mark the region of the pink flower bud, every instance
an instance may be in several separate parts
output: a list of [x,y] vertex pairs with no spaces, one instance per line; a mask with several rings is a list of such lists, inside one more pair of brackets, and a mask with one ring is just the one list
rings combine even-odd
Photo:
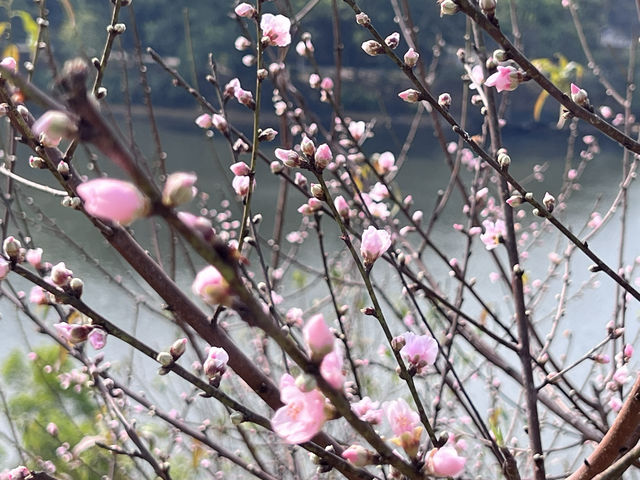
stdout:
[[291,23],[290,19],[282,15],[263,14],[261,20],[260,25],[263,35],[263,44],[284,47],[291,43],[291,37],[290,33]]
[[58,428],[56,424],[52,422],[49,422],[46,427],[46,431],[52,436],[57,436],[58,434]]
[[221,376],[226,371],[229,358],[228,354],[223,348],[217,347],[211,347],[203,366],[203,370],[206,376],[211,379]]
[[93,326],[81,324],[57,323],[53,325],[57,332],[59,337],[67,341],[72,344],[76,344],[81,343],[87,340],[89,333],[93,330]]
[[344,198],[343,196],[337,196],[334,200],[334,205],[340,216],[344,218],[348,218],[349,216],[350,211],[349,206],[347,202]]
[[29,302],[38,305],[45,305],[49,303],[46,293],[42,288],[38,286],[31,287],[29,298]]
[[83,200],[85,209],[89,214],[101,219],[117,222],[123,225],[128,225],[135,220],[144,216],[148,212],[149,203],[146,197],[131,183],[119,180],[106,178],[100,178],[79,184],[76,190],[78,194]]
[[167,206],[178,206],[189,202],[194,198],[197,193],[197,189],[194,185],[197,180],[196,173],[176,172],[168,176],[163,190],[162,199],[162,203]]
[[235,97],[238,101],[240,103],[251,108],[254,104],[252,93],[241,88],[236,88],[234,94]]
[[333,350],[323,357],[320,367],[320,373],[324,380],[334,389],[339,390],[344,386],[345,376],[343,369],[343,356],[342,351],[338,344],[336,343]]
[[381,175],[398,170],[395,164],[395,159],[394,154],[388,151],[381,154],[377,160],[376,169]]
[[328,77],[324,77],[321,82],[320,84],[320,88],[325,91],[330,91],[334,88],[334,83],[332,79]]
[[341,456],[352,464],[357,467],[362,467],[373,464],[374,454],[365,448],[359,445],[352,445],[342,452]]
[[16,73],[18,69],[17,64],[17,62],[15,58],[8,56],[10,57],[6,57],[0,61],[0,66],[8,70],[13,73]]
[[408,89],[404,91],[399,93],[398,96],[403,100],[408,103],[415,103],[419,101],[421,96],[420,92],[414,89]]
[[10,236],[4,239],[3,248],[4,252],[9,259],[15,261],[19,260],[21,248],[21,244],[14,236]]
[[222,116],[218,114],[214,114],[212,117],[212,124],[215,128],[223,133],[229,132],[228,131],[228,124],[225,118]]
[[186,349],[187,342],[187,338],[180,338],[174,342],[170,348],[169,352],[173,358],[174,361],[178,359],[185,353]]
[[60,262],[53,267],[51,271],[51,279],[54,284],[62,287],[68,285],[70,281],[73,276],[73,272],[66,268],[65,262]]
[[389,48],[394,49],[398,46],[400,39],[400,35],[398,32],[394,32],[385,38],[385,43]]
[[322,170],[327,167],[328,164],[332,161],[333,157],[330,147],[325,143],[319,146],[316,151],[314,159],[315,161],[315,165],[317,169]]
[[57,147],[62,138],[71,138],[77,133],[77,126],[67,113],[60,111],[50,110],[46,112],[33,124],[32,129],[34,136],[46,147]]
[[107,336],[107,332],[100,328],[93,328],[93,330],[89,333],[88,338],[89,342],[95,350],[99,350],[103,348],[106,344]]
[[250,187],[250,177],[246,176],[235,176],[232,182],[232,186],[237,195],[243,197],[247,195],[249,191]]
[[312,140],[305,136],[302,140],[300,146],[301,150],[306,156],[311,158],[314,156],[315,152],[315,146]]
[[571,82],[571,97],[574,102],[580,106],[584,106],[588,105],[588,96],[587,92]]
[[245,18],[252,17],[255,13],[255,8],[251,5],[247,3],[239,3],[241,4],[237,5],[234,11],[239,17],[247,17]]
[[628,361],[632,357],[634,350],[633,346],[630,344],[626,344],[623,351],[623,355],[625,360]]
[[419,54],[412,48],[408,48],[410,49],[405,53],[404,57],[404,61],[406,65],[412,68],[413,67],[417,64],[419,58]]
[[299,155],[293,150],[275,149],[275,156],[280,160],[287,166],[292,168],[301,166],[301,160]]
[[282,172],[283,168],[284,168],[282,164],[278,161],[274,161],[270,163],[270,169],[273,174],[277,174],[281,172]]
[[196,125],[204,129],[210,128],[212,125],[212,119],[211,115],[205,113],[197,117],[195,121]]
[[251,41],[245,37],[244,36],[240,36],[238,37],[237,37],[234,43],[235,48],[239,51],[243,51],[250,47],[251,45]]
[[378,230],[374,226],[370,226],[362,233],[361,252],[365,265],[369,267],[383,254],[388,250],[391,245],[391,238],[388,232],[384,230]]
[[231,297],[229,285],[216,268],[212,266],[207,266],[197,274],[192,286],[193,292],[201,297],[207,303],[211,305],[220,304],[228,306],[231,301]]
[[311,88],[315,89],[319,87],[321,83],[321,79],[319,75],[315,73],[311,73],[309,77],[309,84]]
[[249,166],[244,162],[236,162],[230,166],[230,170],[233,172],[235,176],[248,176],[251,171]]
[[304,340],[308,348],[309,355],[313,361],[318,362],[326,355],[334,349],[335,337],[326,323],[322,314],[317,314],[310,318],[307,322],[303,330]]

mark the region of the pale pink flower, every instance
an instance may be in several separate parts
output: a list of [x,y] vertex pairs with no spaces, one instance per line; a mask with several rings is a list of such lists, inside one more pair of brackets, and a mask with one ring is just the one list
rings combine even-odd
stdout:
[[591,218],[587,225],[591,228],[594,229],[598,228],[601,224],[602,224],[603,220],[601,216],[598,212],[594,212],[591,214]]
[[38,269],[42,267],[42,262],[43,248],[37,248],[35,249],[31,249],[27,250],[26,254],[26,258],[27,262],[31,264],[34,268]]
[[364,134],[366,129],[366,125],[364,121],[357,121],[359,122],[351,121],[348,127],[349,131],[354,140],[357,142],[362,138]]
[[472,81],[475,86],[479,86],[483,84],[484,78],[484,74],[483,69],[481,65],[475,65],[471,70],[471,79]]
[[253,106],[253,99],[252,92],[242,89],[241,87],[237,87],[234,92],[234,95],[238,102],[246,106]]
[[359,401],[351,404],[351,410],[357,415],[360,420],[373,424],[379,424],[382,420],[383,410],[379,408],[379,402],[373,401],[367,395]]
[[325,91],[330,91],[334,88],[334,83],[332,79],[328,77],[324,77],[321,82],[320,84],[320,88]]
[[286,443],[293,444],[301,443],[311,440],[321,429],[325,422],[324,397],[317,389],[307,392],[303,392],[296,386],[294,378],[288,374],[284,374],[280,380],[281,400],[285,405],[276,411],[271,423],[274,430]]
[[602,116],[606,119],[610,118],[613,114],[613,112],[611,108],[607,106],[604,106],[600,107],[600,112]]
[[485,85],[490,86],[494,86],[498,92],[505,91],[512,91],[516,89],[522,80],[521,75],[516,68],[509,66],[506,67],[502,66],[497,66],[498,71],[487,78]]
[[459,456],[455,448],[447,446],[442,446],[444,447],[432,449],[427,455],[425,463],[426,469],[431,475],[439,477],[455,477],[462,473],[464,469],[466,461],[466,458]]
[[16,73],[18,69],[17,64],[17,62],[15,58],[9,56],[4,58],[0,62],[0,66],[1,66],[13,73]]
[[255,13],[255,8],[251,5],[247,3],[239,3],[241,4],[237,5],[234,11],[239,17],[250,17],[254,15]]
[[619,412],[622,407],[622,403],[620,399],[615,395],[613,395],[609,401],[608,404],[612,411],[616,413]]
[[71,324],[63,322],[61,323],[57,323],[53,325],[60,338],[67,341],[72,344],[76,344],[81,343],[87,340],[89,334],[93,330],[93,326],[82,324]]
[[308,320],[303,330],[304,341],[307,346],[309,355],[314,361],[318,362],[334,348],[335,337],[326,323],[322,314],[316,314]]
[[212,125],[212,119],[211,115],[205,113],[197,117],[195,121],[196,125],[204,129],[210,128]]
[[419,57],[419,55],[413,48],[409,48],[407,52],[405,53],[404,57],[404,61],[407,66],[412,67],[416,65],[418,61]]
[[193,292],[198,295],[207,303],[213,305],[218,304],[229,305],[231,299],[229,286],[227,282],[216,268],[212,266],[207,266],[198,273],[192,285]]
[[418,414],[411,409],[404,399],[400,399],[384,403],[384,408],[387,419],[394,435],[392,442],[404,449],[410,457],[415,457],[420,443],[420,438],[422,431]]
[[73,276],[73,272],[66,268],[65,262],[61,262],[52,267],[51,272],[51,280],[55,285],[60,286],[64,286],[68,285],[70,281]]
[[623,354],[625,361],[630,361],[628,360],[632,357],[634,350],[633,346],[630,344],[626,344],[623,350]]
[[626,365],[623,365],[623,366],[619,368],[615,371],[613,375],[613,379],[617,384],[621,386],[623,385],[629,381],[629,376],[628,369]]
[[366,266],[370,266],[383,254],[388,250],[391,245],[391,238],[388,232],[384,230],[378,230],[373,226],[369,226],[362,234],[361,248],[360,251]]
[[287,311],[286,315],[287,323],[292,325],[301,326],[303,323],[303,310],[296,307],[292,307]]
[[310,87],[314,89],[319,87],[321,83],[321,77],[317,74],[316,73],[312,73],[309,77],[309,83]]
[[127,225],[146,214],[149,207],[147,198],[131,183],[115,179],[101,178],[88,181],[78,185],[76,191],[84,203],[85,210],[91,215],[104,220],[108,220]]
[[232,186],[237,195],[243,197],[247,195],[249,191],[250,185],[250,177],[246,176],[235,176],[232,182]]
[[263,35],[263,41],[269,45],[273,45],[281,47],[285,47],[291,43],[291,37],[290,33],[291,23],[290,19],[282,15],[263,14],[260,25]]
[[236,162],[230,166],[230,170],[233,172],[235,176],[247,176],[250,172],[251,171],[249,166],[244,162]]
[[506,237],[506,226],[503,220],[500,219],[495,222],[488,220],[483,221],[483,225],[485,229],[484,233],[480,235],[480,238],[485,245],[486,249],[489,250],[496,248],[499,244],[503,242],[504,237]]
[[162,198],[162,203],[167,206],[178,206],[189,202],[194,198],[197,193],[197,189],[194,185],[197,180],[196,174],[192,172],[174,172],[168,176],[163,189]]
[[203,370],[206,376],[211,379],[219,377],[226,371],[229,358],[228,354],[222,347],[210,347],[207,357],[203,365]]
[[320,367],[320,372],[325,381],[327,381],[331,387],[337,390],[341,390],[345,380],[345,375],[343,369],[343,359],[342,350],[339,345],[339,343],[336,343],[332,351],[323,357]]
[[77,126],[67,113],[60,111],[50,110],[46,112],[33,124],[32,129],[34,135],[43,146],[48,147],[57,147],[63,138],[71,138],[77,133]]
[[395,165],[395,158],[392,152],[388,151],[381,153],[377,161],[377,169],[379,174],[383,175],[387,173],[396,171],[398,169]]
[[369,192],[370,197],[377,202],[381,201],[389,197],[389,192],[387,188],[384,184],[380,182],[376,182]]
[[90,343],[94,349],[98,350],[102,349],[106,345],[107,333],[103,329],[99,328],[95,328],[88,334],[88,339]]
[[341,456],[356,467],[363,467],[372,464],[374,458],[374,454],[365,448],[359,445],[353,445],[350,446],[342,452]]
[[422,335],[418,336],[411,332],[408,332],[402,335],[405,341],[405,344],[400,351],[402,358],[420,373],[428,366],[434,364],[438,353],[438,345],[431,335]]
[[45,290],[38,286],[31,287],[29,298],[29,302],[38,305],[45,305],[49,303]]
[[0,256],[0,280],[1,280],[5,279],[8,275],[10,271],[10,264],[4,257]]

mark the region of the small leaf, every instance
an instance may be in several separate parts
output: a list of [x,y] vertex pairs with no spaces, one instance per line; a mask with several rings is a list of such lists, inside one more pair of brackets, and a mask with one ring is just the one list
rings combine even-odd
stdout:
[[14,13],[13,17],[18,17],[21,19],[23,27],[27,35],[27,42],[31,48],[35,48],[38,36],[38,26],[36,22],[33,18],[28,12],[21,10],[14,10],[13,13]]

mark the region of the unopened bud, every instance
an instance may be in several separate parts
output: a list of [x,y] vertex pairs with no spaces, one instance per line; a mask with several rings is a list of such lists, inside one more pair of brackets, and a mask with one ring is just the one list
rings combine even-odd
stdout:
[[245,420],[244,415],[240,412],[235,411],[237,412],[233,412],[230,416],[230,419],[233,425],[238,425],[242,424]]
[[170,352],[162,351],[157,354],[156,359],[163,367],[167,367],[171,365],[174,361],[174,359]]
[[456,3],[452,0],[443,0],[440,4],[440,15],[441,17],[445,15],[453,15],[458,12],[459,9]]
[[69,281],[69,286],[71,290],[76,297],[80,298],[83,292],[84,282],[79,278],[72,278],[70,282]]
[[272,128],[268,128],[266,129],[261,131],[258,135],[258,140],[262,142],[265,141],[272,141],[276,136],[278,132]]
[[504,169],[508,168],[511,162],[511,160],[509,155],[505,153],[500,153],[497,158],[497,161],[501,168]]
[[543,203],[545,207],[550,213],[553,212],[555,205],[555,198],[548,192],[546,192],[543,198]]
[[493,57],[495,61],[499,63],[502,62],[506,61],[508,57],[505,51],[501,49],[496,49],[493,53]]
[[21,243],[13,236],[9,236],[4,240],[3,245],[3,249],[8,258],[15,261],[19,259],[21,247]]
[[312,183],[311,186],[311,192],[314,197],[320,200],[324,200],[325,196],[324,197],[324,192],[321,185],[320,184]]
[[307,157],[312,158],[314,157],[315,151],[315,146],[312,140],[305,136],[302,140],[300,146],[301,150]]
[[361,313],[366,314],[364,315],[374,316],[375,314],[375,309],[372,307],[366,307],[361,309]]
[[398,337],[394,337],[391,341],[391,346],[394,351],[398,352],[405,346],[406,342],[406,340],[404,336],[396,336]]
[[174,342],[170,348],[169,352],[171,355],[174,361],[178,359],[183,355],[186,350],[187,338],[180,338]]
[[398,46],[400,38],[399,32],[395,32],[385,38],[385,43],[389,48],[394,49]]
[[495,14],[496,4],[496,0],[480,0],[479,3],[481,9],[483,13],[488,16],[492,16]]
[[284,167],[279,161],[272,161],[270,164],[270,168],[272,173],[275,174],[281,173]]
[[57,166],[57,170],[60,175],[64,178],[67,178],[69,174],[69,167],[68,163],[64,161],[60,161]]
[[362,12],[360,12],[360,13],[356,15],[356,20],[357,24],[364,26],[365,26],[370,24],[370,19],[366,13]]
[[403,100],[408,103],[415,103],[419,101],[421,95],[419,91],[414,89],[408,89],[404,91],[399,93],[398,96]]
[[579,105],[585,107],[589,105],[588,95],[585,90],[572,83],[570,89],[571,87],[571,97],[574,102]]
[[412,48],[408,48],[410,49],[405,53],[404,57],[404,61],[406,65],[410,67],[414,67],[417,63],[419,58],[419,54]]
[[362,43],[361,47],[364,52],[371,56],[376,56],[384,53],[384,49],[381,44],[374,40],[369,40]]

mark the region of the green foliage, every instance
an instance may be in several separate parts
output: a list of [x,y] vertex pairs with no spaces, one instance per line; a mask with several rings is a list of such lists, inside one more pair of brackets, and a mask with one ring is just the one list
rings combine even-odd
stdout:
[[[64,473],[76,480],[89,480],[109,470],[112,455],[99,447],[92,447],[96,440],[109,444],[116,442],[101,424],[102,413],[93,396],[82,383],[90,378],[80,371],[74,371],[70,362],[57,345],[37,350],[37,359],[27,364],[23,351],[15,351],[5,361],[1,368],[3,383],[8,386],[8,402],[9,412],[20,437],[21,446],[35,458],[52,461],[56,466],[58,473]],[[127,479],[129,460],[119,458],[116,479]],[[75,452],[71,461],[66,461],[57,454],[56,450],[65,442],[69,445],[68,449]],[[57,437],[50,435],[45,429],[50,422],[56,424],[58,429]],[[66,375],[71,375],[76,379],[66,389],[61,380]]]

